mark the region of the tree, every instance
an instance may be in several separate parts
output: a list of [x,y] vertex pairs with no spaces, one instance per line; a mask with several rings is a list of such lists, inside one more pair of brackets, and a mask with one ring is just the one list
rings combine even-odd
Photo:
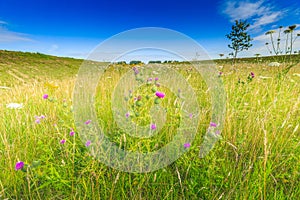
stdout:
[[252,45],[250,42],[253,40],[250,36],[246,31],[250,25],[245,19],[245,21],[239,20],[235,20],[235,24],[233,26],[232,24],[232,29],[230,33],[225,35],[227,36],[226,37],[231,40],[231,44],[228,45],[229,48],[233,49],[233,58],[234,64],[238,53],[244,50],[248,50]]
[[161,63],[161,61],[157,60],[159,61],[149,61],[148,64]]
[[132,62],[131,60],[129,64],[132,65],[137,65],[143,63],[140,61],[136,60],[132,60]]

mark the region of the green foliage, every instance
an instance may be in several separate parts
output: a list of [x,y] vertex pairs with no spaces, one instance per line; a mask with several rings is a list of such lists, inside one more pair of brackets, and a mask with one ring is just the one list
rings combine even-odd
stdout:
[[232,29],[230,33],[225,35],[230,41],[231,39],[231,44],[228,45],[229,48],[233,49],[234,52],[233,55],[234,60],[237,56],[238,52],[240,52],[244,50],[247,50],[253,45],[250,43],[252,39],[253,40],[250,36],[246,31],[249,28],[250,24],[245,21],[239,20],[235,20],[235,23],[236,24],[232,25]]
[[132,62],[131,60],[129,64],[131,65],[135,65],[142,64],[142,61],[138,61],[134,60]]
[[160,64],[158,63],[162,63],[162,62],[158,60],[159,61],[149,61],[148,64],[152,64],[156,63]]

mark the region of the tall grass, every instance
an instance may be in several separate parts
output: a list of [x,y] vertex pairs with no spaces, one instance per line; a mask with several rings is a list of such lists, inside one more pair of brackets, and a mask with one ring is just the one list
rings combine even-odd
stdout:
[[[189,81],[197,92],[198,101],[202,107],[198,132],[190,150],[179,159],[167,167],[154,172],[142,174],[121,172],[108,167],[89,155],[83,141],[79,139],[75,129],[75,136],[70,136],[70,130],[75,128],[73,117],[72,98],[76,70],[64,70],[59,76],[51,75],[51,63],[49,68],[50,74],[40,79],[33,77],[22,77],[26,83],[10,84],[11,89],[0,89],[0,199],[162,199],[297,199],[300,195],[300,125],[300,77],[292,75],[300,72],[299,65],[295,66],[284,76],[278,76],[279,70],[267,67],[267,63],[252,63],[239,63],[236,70],[231,70],[231,66],[225,63],[222,76],[227,95],[227,109],[225,125],[222,134],[222,139],[216,144],[214,149],[204,158],[199,158],[199,148],[204,133],[209,123],[211,109],[208,98],[205,94],[206,88],[200,76],[189,70],[189,66],[183,67],[176,65],[181,68],[180,72],[186,78],[190,76]],[[125,67],[112,67],[106,74],[106,82],[100,81],[98,92],[107,95],[98,97],[98,103],[102,105],[97,112],[107,129],[115,130],[109,103],[110,93],[112,87],[129,68]],[[5,105],[12,102],[23,103],[24,107],[20,109],[8,109]],[[124,134],[114,132],[110,138],[116,142],[123,141]],[[21,170],[16,171],[14,167],[17,161],[24,161],[27,165]],[[155,137],[155,143],[163,144],[168,135]],[[13,83],[17,79],[12,76],[7,76],[1,81]],[[35,116],[46,115],[39,125],[35,121]],[[251,70],[256,75],[250,82],[247,78]],[[136,150],[135,141],[128,138],[127,142],[132,142],[130,148]],[[15,69],[24,73],[23,69],[16,64]],[[49,94],[49,100],[41,98],[45,93]],[[65,144],[59,143],[63,139],[67,140]]]

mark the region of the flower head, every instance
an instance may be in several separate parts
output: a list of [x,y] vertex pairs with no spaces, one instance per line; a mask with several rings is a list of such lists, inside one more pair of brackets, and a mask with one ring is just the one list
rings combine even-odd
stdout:
[[184,146],[184,148],[190,148],[191,144],[189,143],[185,143]]
[[162,92],[157,91],[156,93],[155,93],[158,98],[164,98],[165,96],[166,95]]
[[126,119],[127,118],[131,115],[130,114],[128,111],[125,115]]
[[151,124],[150,128],[152,129],[150,130],[155,130],[157,128],[156,124]]
[[158,81],[158,77],[157,78],[156,76],[155,81]]
[[84,123],[87,125],[91,123],[91,120],[88,120]]
[[24,166],[24,162],[20,161],[18,162],[17,162],[15,166],[15,170],[19,170],[23,168]]
[[21,103],[22,104],[16,103],[10,103],[6,105],[7,108],[14,109],[19,109],[23,108],[23,104]]
[[217,127],[217,124],[213,122],[210,122],[210,126],[213,127]]
[[65,144],[66,140],[64,139],[63,138],[60,142],[61,144]]
[[46,116],[44,115],[40,115],[42,116],[35,116],[35,120],[36,118],[35,123],[39,124],[42,122],[40,121],[46,118]]
[[140,72],[139,71],[136,67],[133,67],[133,70],[136,75]]
[[74,136],[75,134],[75,133],[72,129],[69,134],[71,135],[69,136]]
[[250,75],[253,79],[255,76],[253,72],[251,72]]
[[43,97],[43,99],[48,99],[49,95],[48,94],[44,94]]
[[91,142],[92,141],[88,140],[85,145],[86,147],[90,146]]

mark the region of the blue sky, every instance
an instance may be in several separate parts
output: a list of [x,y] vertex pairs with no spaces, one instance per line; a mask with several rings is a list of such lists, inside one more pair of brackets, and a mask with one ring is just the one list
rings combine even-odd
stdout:
[[[27,51],[62,56],[85,58],[98,44],[112,36],[126,30],[143,27],[161,27],[175,30],[187,35],[197,41],[208,53],[213,58],[217,58],[219,53],[227,55],[232,51],[227,46],[229,42],[224,35],[230,31],[231,25],[235,19],[247,19],[251,24],[249,32],[253,38],[253,47],[246,52],[241,53],[240,56],[252,56],[256,53],[268,55],[265,44],[269,40],[264,34],[267,30],[276,29],[279,25],[286,26],[294,24],[300,24],[300,2],[296,0],[282,1],[276,0],[272,1],[266,0],[255,1],[245,0],[217,0],[213,1],[191,0],[180,1],[170,0],[133,0],[123,1],[109,0],[105,1],[99,0],[59,0],[0,0],[0,49]],[[295,49],[300,51],[300,37],[295,44]],[[299,28],[295,31],[299,32]]]

